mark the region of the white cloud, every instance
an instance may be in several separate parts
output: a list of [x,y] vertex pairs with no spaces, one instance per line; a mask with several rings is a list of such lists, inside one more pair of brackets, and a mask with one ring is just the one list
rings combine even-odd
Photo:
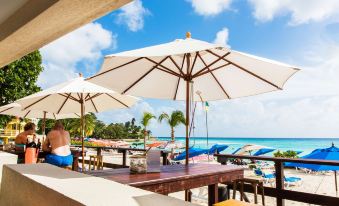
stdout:
[[116,49],[116,40],[117,36],[113,34],[109,31],[104,29],[100,23],[90,23],[62,37],[40,49],[43,60],[44,70],[38,80],[38,84],[44,88],[45,88],[78,76],[77,71],[77,64],[80,63],[85,66],[86,64],[94,65],[98,59],[102,56],[101,50],[108,48]]
[[141,0],[136,0],[121,8],[121,12],[118,14],[117,18],[117,22],[120,23],[126,24],[131,31],[135,32],[142,29],[144,26],[144,17],[150,14],[149,10],[143,7],[142,2]]
[[226,10],[230,9],[231,5],[231,4],[233,0],[188,0],[191,4],[197,14],[204,16],[214,16]]
[[254,8],[253,14],[256,19],[262,22],[270,21],[279,16],[290,15],[290,24],[295,25],[312,22],[319,22],[325,20],[334,19],[339,20],[339,15],[338,8],[339,10],[339,5],[337,0],[282,0],[277,1],[265,0],[248,0]]
[[217,32],[216,37],[214,41],[215,44],[219,44],[227,47],[231,47],[228,44],[229,36],[229,32],[228,28],[224,27],[224,28]]

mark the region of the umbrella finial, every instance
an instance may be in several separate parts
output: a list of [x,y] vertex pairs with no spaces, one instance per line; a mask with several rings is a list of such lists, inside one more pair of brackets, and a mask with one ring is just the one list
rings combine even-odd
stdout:
[[79,77],[83,77],[83,74],[81,73],[79,73]]
[[191,38],[191,33],[190,32],[186,32],[186,38]]

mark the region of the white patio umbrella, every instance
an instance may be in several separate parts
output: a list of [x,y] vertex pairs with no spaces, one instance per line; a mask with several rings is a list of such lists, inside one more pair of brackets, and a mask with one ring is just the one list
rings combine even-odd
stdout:
[[[106,56],[100,72],[87,80],[91,82],[96,83],[105,87],[112,88],[121,93],[150,98],[154,98],[178,100],[186,100],[186,154],[188,154],[189,141],[189,121],[190,101],[200,101],[199,95],[195,92],[199,91],[206,101],[237,98],[265,93],[282,89],[285,83],[298,69],[292,66],[232,50],[223,46],[193,39],[190,36],[188,32],[185,39],[179,39],[172,42],[144,48],[119,53]],[[188,164],[188,155],[186,157],[186,164]]]
[[58,114],[40,110],[23,110],[20,104],[16,103],[11,103],[0,107],[0,115],[7,115],[19,117],[24,118],[37,118],[42,119],[43,123],[42,122],[42,126],[43,138],[45,135],[45,127],[46,119],[59,119],[76,118],[80,118],[80,114],[75,113],[65,114]]
[[269,147],[260,145],[248,144],[246,145],[245,145],[237,152],[235,153],[240,155],[249,154],[253,151],[258,150],[265,148],[270,149],[272,148]]
[[64,83],[54,86],[50,88],[26,97],[18,100],[16,102],[21,105],[24,110],[39,110],[46,111],[58,114],[65,113],[79,113],[81,122],[82,150],[82,167],[84,170],[84,139],[85,133],[84,116],[85,112],[100,112],[111,109],[128,108],[136,103],[138,99],[128,95],[122,95],[109,89],[97,85],[86,81],[85,82],[83,76]]

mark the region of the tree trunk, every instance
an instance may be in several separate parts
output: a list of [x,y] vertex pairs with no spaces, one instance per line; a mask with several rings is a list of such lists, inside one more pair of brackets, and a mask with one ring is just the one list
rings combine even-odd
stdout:
[[[175,128],[171,127],[171,140],[174,144],[175,139],[174,134],[174,129]],[[175,154],[174,153],[174,148],[172,148],[171,151],[171,155]]]
[[144,149],[146,149],[146,141],[147,131],[145,126],[144,135]]

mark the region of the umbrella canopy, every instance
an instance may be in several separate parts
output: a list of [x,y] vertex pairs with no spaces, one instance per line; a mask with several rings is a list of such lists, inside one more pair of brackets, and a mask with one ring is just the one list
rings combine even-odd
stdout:
[[266,154],[275,150],[274,148],[263,148],[261,149],[260,149],[253,154],[253,156],[257,156],[261,155]]
[[[201,154],[205,154],[208,153],[208,149],[204,149],[196,148],[193,147],[188,150],[189,156],[188,154],[189,158],[190,158],[201,155]],[[186,158],[186,151],[183,152],[176,157],[175,158],[174,160],[176,161],[183,160]]]
[[[309,154],[302,157],[300,158],[307,159],[315,159],[330,160],[334,160],[339,161],[339,148],[335,147],[336,146],[331,146],[331,147],[323,149],[318,149]],[[287,163],[284,165],[294,167],[300,167],[310,169],[314,171],[335,171],[339,170],[339,166],[321,165],[310,164],[298,163]]]
[[[186,151],[189,147],[189,141],[190,101],[201,101],[199,95],[203,96],[205,101],[237,98],[269,92],[282,89],[285,83],[298,69],[292,66],[232,50],[222,46],[190,38],[191,37],[189,32],[186,39],[180,39],[167,43],[135,50],[128,51],[106,56],[100,72],[87,80],[109,88],[113,88],[122,93],[151,98],[182,100],[186,100]],[[186,164],[188,164],[188,155],[186,159]]]
[[[300,158],[307,159],[315,159],[328,160],[332,160],[339,161],[339,148],[335,147],[332,143],[332,146],[328,148],[322,149],[317,149],[305,156],[304,156]],[[339,166],[322,165],[298,163],[285,162],[285,166],[296,167],[298,167],[310,169],[314,171],[334,171],[335,181],[335,188],[337,192],[337,180],[336,171],[338,171],[339,170]]]
[[238,148],[234,151],[232,152],[233,156],[235,154],[240,150],[241,150],[241,146],[240,148]]
[[16,102],[21,105],[24,110],[32,109],[33,110],[39,110],[51,112],[58,114],[61,113],[80,113],[81,118],[82,148],[83,154],[82,163],[82,167],[84,170],[84,147],[85,125],[84,116],[85,112],[99,112],[111,109],[123,108],[127,108],[136,103],[138,99],[127,95],[122,95],[109,89],[102,87],[90,82],[85,81],[81,74],[80,77],[39,92],[18,100]]
[[2,115],[6,115],[15,116],[23,118],[37,118],[41,119],[45,118],[50,119],[59,119],[76,118],[80,118],[80,114],[75,113],[65,114],[58,114],[44,111],[38,110],[22,110],[22,106],[16,103],[10,103],[12,104],[5,105],[0,107],[0,114]]
[[224,144],[215,144],[209,149],[208,150],[206,154],[212,154],[219,153],[227,149],[229,146]]
[[39,110],[46,111],[58,114],[61,113],[81,113],[80,103],[83,102],[86,112],[100,112],[112,109],[127,108],[136,103],[138,99],[127,95],[122,95],[109,89],[97,85],[84,80],[82,76],[52,87],[18,100],[15,102],[21,105],[24,110]]
[[249,145],[244,145],[238,152],[237,150],[237,154],[242,155],[246,154],[250,154],[253,150],[254,151],[262,149],[272,149],[270,148],[265,146],[259,145],[247,144]]

